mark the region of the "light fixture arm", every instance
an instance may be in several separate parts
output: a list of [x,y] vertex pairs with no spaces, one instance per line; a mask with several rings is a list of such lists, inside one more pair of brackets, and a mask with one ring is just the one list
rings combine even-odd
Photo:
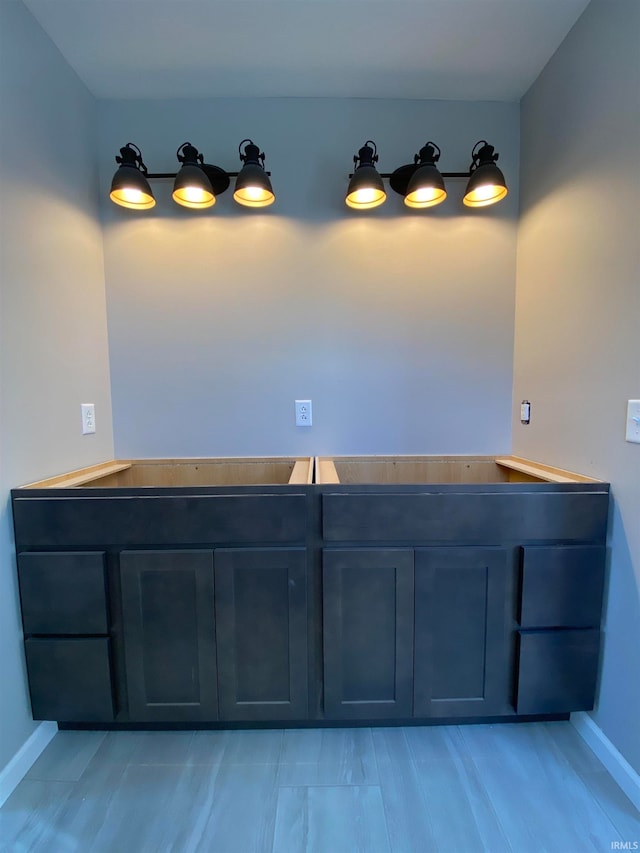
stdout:
[[[248,138],[241,141],[239,145],[239,157],[243,164],[259,164],[264,170],[265,157],[264,152],[260,152],[259,147]],[[238,177],[241,172],[227,172],[228,177]],[[265,175],[272,176],[270,171],[265,170]],[[247,143],[243,154],[241,147]]]
[[[253,163],[261,165],[264,169],[265,156],[263,152],[260,152],[259,147],[255,145],[251,139],[248,138],[241,141],[239,145],[239,156],[241,161],[245,164]],[[242,152],[242,147],[247,142],[244,152]]]
[[469,176],[480,166],[494,163],[499,159],[499,154],[495,153],[495,148],[484,140],[481,140],[477,142],[472,151],[472,161],[469,168]]
[[441,149],[435,143],[428,141],[420,150],[420,152],[414,155],[414,165],[435,164],[440,159],[441,153]]
[[193,165],[202,165],[204,162],[204,156],[189,142],[185,142],[177,149],[176,156],[180,163]]
[[378,162],[377,148],[375,143],[371,140],[367,140],[363,146],[359,149],[358,154],[353,156],[354,165],[358,168],[362,166],[372,165]]
[[141,151],[134,143],[128,142],[124,147],[120,148],[120,156],[116,155],[115,160],[119,165],[132,166],[139,169],[145,176],[148,176],[147,168],[143,161]]

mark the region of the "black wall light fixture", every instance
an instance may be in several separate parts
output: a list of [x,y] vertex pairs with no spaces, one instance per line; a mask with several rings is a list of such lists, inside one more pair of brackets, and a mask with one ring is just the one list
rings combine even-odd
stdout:
[[113,202],[121,206],[137,210],[149,209],[155,206],[155,199],[148,180],[174,178],[173,198],[176,203],[192,209],[204,209],[214,205],[217,196],[226,191],[232,177],[237,178],[234,198],[239,204],[249,207],[265,207],[276,201],[269,177],[270,173],[264,170],[264,155],[250,138],[240,142],[239,153],[243,168],[238,172],[228,172],[221,168],[204,162],[204,156],[189,142],[182,143],[175,154],[182,165],[178,173],[149,173],[139,148],[132,143],[127,143],[115,158],[119,166],[112,180],[110,197]]
[[[250,139],[244,139],[239,146],[239,153],[240,159],[244,164],[236,180],[234,199],[240,204],[251,207],[264,207],[270,205],[276,200],[268,174],[264,169],[264,162],[265,156]],[[247,142],[243,155],[242,146]]]
[[369,139],[354,157],[355,171],[350,180],[345,201],[347,205],[355,209],[370,209],[381,205],[387,199],[382,178],[376,169],[374,164],[378,161],[377,149],[374,142]]
[[362,210],[375,208],[386,200],[383,179],[389,179],[390,186],[396,192],[404,196],[404,202],[408,207],[420,209],[436,206],[445,200],[447,193],[443,178],[467,178],[468,182],[463,200],[464,205],[471,207],[481,207],[493,204],[503,199],[508,192],[504,175],[495,163],[499,156],[493,147],[483,139],[473,147],[470,168],[465,172],[440,172],[436,166],[441,154],[440,148],[433,142],[427,142],[414,157],[414,163],[398,167],[393,173],[379,173],[374,165],[378,160],[377,150],[374,142],[369,139],[354,157],[356,168],[350,179],[345,201],[349,207]]

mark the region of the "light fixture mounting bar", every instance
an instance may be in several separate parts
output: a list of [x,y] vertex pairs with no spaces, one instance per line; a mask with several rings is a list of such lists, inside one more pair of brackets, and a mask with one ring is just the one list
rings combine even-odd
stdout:
[[[150,173],[150,172],[145,175],[148,179],[168,179],[177,177],[177,172],[169,173]],[[225,174],[229,177],[237,177],[239,174],[239,172],[225,171]],[[203,164],[208,168],[217,168],[208,166],[208,164]],[[266,174],[271,175],[268,171]]]
[[[472,172],[467,171],[465,172],[440,172],[443,178],[469,178],[471,173]],[[388,179],[394,176],[394,174],[402,169],[411,169],[415,171],[417,167],[412,164],[406,166],[400,167],[392,173],[387,173],[379,172],[381,178]],[[153,175],[149,175],[148,177],[153,177]]]
[[[403,196],[406,195],[409,183],[414,173],[420,168],[420,164],[407,164],[400,167],[391,173],[379,173],[381,178],[388,179],[391,187],[395,192]],[[471,174],[470,170],[465,172],[440,172],[442,178],[463,179],[468,179]]]

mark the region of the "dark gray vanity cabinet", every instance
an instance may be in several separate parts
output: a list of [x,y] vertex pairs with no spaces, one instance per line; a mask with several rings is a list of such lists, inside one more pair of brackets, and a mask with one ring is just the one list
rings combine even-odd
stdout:
[[34,719],[70,722],[109,722],[114,720],[111,649],[104,552],[35,552],[19,554],[17,562],[25,639],[25,651],[32,708]]
[[99,726],[297,724],[334,726],[342,721],[434,722],[520,719],[540,715],[560,717],[593,707],[598,669],[609,488],[601,483],[321,484],[236,486],[48,488],[16,489],[12,494],[27,666],[34,718]]
[[414,716],[431,718],[484,716],[508,713],[509,673],[509,630],[511,617],[507,592],[513,565],[513,549],[473,547],[417,548],[415,555],[415,599]]
[[307,616],[307,587],[306,548],[262,549],[221,549],[215,551],[215,607],[220,720],[236,721],[303,720],[308,716]]
[[218,720],[218,710],[214,612],[213,550],[183,550],[163,551],[123,551],[120,555],[120,578],[122,594],[122,617],[129,718],[133,722],[156,721],[177,722]]
[[394,719],[410,717],[412,704],[414,561],[413,550],[371,548],[367,549],[326,549],[323,554],[324,710],[326,719]]

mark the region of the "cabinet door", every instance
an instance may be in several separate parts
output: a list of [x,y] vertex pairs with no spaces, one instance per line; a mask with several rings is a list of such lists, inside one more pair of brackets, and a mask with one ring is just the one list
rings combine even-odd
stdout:
[[213,551],[180,551],[123,551],[120,557],[126,675],[130,720],[135,721],[164,721],[170,722],[217,720],[217,701],[213,585]]
[[216,619],[220,719],[253,721],[306,719],[308,715],[306,553],[304,549],[231,549],[215,551]]
[[416,570],[414,692],[414,717],[431,717],[480,716],[508,712],[509,681],[507,575],[508,555],[505,550],[475,547],[420,549],[416,551]]
[[411,716],[413,627],[413,550],[375,548],[377,549],[325,550],[323,556],[324,708],[326,718],[341,719],[357,719],[406,718]]

